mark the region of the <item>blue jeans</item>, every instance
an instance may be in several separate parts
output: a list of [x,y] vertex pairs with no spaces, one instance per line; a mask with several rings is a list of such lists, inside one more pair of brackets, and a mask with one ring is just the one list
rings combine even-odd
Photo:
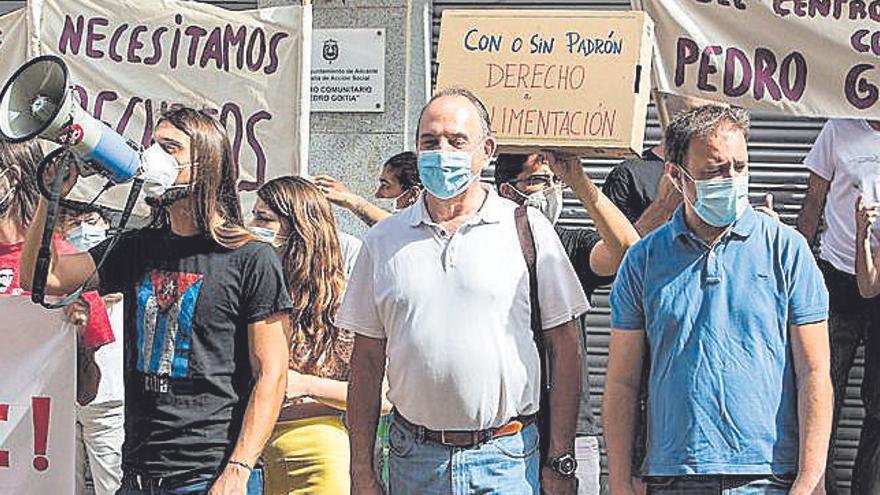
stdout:
[[647,478],[647,495],[658,495],[784,495],[788,493],[795,478],[770,475],[765,478],[757,479],[753,476],[719,475],[694,480],[683,477]]
[[493,439],[476,447],[470,448],[449,447],[419,438],[394,418],[389,430],[390,464],[389,495],[468,495],[472,494],[539,495],[539,473],[538,432],[536,425],[530,425],[517,434]]
[[[143,482],[139,483],[134,475],[124,474],[121,488],[116,493],[116,495],[195,495],[206,494],[210,488],[214,480],[197,481],[186,485],[173,488],[164,488],[159,483]],[[263,495],[263,477],[262,470],[258,468],[253,470],[247,484],[247,495]]]

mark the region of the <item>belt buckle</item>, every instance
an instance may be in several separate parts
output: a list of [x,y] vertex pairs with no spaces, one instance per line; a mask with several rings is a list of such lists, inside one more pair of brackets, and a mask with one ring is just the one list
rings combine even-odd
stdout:
[[457,446],[446,441],[446,430],[442,430],[438,433],[440,433],[440,444],[448,447],[453,447]]
[[[462,445],[455,443],[450,442],[446,440],[446,430],[439,430],[440,438],[440,444],[449,447],[465,447],[465,445]],[[475,431],[468,432],[471,438],[470,439],[470,445],[466,445],[470,447],[478,445],[483,442],[480,437],[479,432]],[[462,432],[455,432],[458,433],[464,433]]]

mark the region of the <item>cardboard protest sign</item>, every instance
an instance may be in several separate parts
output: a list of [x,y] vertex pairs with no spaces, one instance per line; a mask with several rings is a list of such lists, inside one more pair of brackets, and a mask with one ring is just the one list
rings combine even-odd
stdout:
[[20,9],[15,11],[8,13],[0,17],[0,81],[4,81],[12,75],[18,67],[24,63],[27,57],[27,22],[25,9]]
[[655,21],[656,65],[660,91],[727,102],[745,107],[812,117],[847,117],[880,118],[880,71],[877,66],[880,49],[880,11],[875,3],[820,0],[633,0],[633,7],[643,9]]
[[0,493],[25,495],[67,494],[74,492],[75,436],[75,382],[76,340],[74,328],[63,323],[61,310],[49,311],[33,303],[25,296],[0,296],[0,314],[4,315],[0,328],[4,344],[0,348],[0,361],[3,365],[3,372],[0,376]]
[[443,14],[438,52],[439,70],[436,88],[462,87],[473,91],[486,105],[492,119],[493,130],[502,151],[527,152],[546,147],[561,148],[587,155],[620,156],[636,154],[641,152],[650,86],[651,20],[641,12],[501,10],[446,10]]
[[[55,0],[51,2],[31,1],[32,16],[39,17],[40,53],[60,56],[68,65],[77,97],[85,109],[134,142],[147,147],[160,112],[171,104],[180,103],[210,111],[226,125],[240,169],[240,191],[254,191],[268,179],[282,175],[299,174],[305,172],[308,143],[310,38],[311,22],[310,7],[297,5],[236,12],[202,3],[170,0]],[[76,198],[91,200],[105,181],[96,177],[81,181],[74,193]],[[117,207],[123,204],[128,187],[111,188],[109,201]]]

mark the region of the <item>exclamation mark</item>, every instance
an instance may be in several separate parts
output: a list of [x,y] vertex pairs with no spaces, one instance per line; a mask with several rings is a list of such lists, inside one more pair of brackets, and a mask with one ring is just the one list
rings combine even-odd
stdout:
[[[0,467],[9,467],[9,451],[0,450]],[[9,404],[0,404],[0,421],[8,421]]]
[[38,471],[45,471],[49,465],[49,461],[46,456],[49,427],[50,409],[51,399],[47,397],[34,397],[32,400],[32,405],[34,429],[34,455],[33,466]]

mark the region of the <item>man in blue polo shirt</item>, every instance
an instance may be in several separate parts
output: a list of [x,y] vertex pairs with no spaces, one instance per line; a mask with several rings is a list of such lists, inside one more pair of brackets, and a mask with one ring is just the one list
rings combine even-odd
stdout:
[[641,469],[650,494],[810,494],[821,484],[831,427],[832,403],[827,326],[828,298],[823,279],[803,238],[795,230],[754,211],[748,203],[748,115],[742,110],[708,105],[676,116],[666,131],[666,171],[685,199],[671,221],[629,249],[612,290],[612,337],[604,400],[604,422],[613,495],[636,493],[640,487],[633,477],[630,462],[643,353],[648,351],[650,359],[647,456]]

